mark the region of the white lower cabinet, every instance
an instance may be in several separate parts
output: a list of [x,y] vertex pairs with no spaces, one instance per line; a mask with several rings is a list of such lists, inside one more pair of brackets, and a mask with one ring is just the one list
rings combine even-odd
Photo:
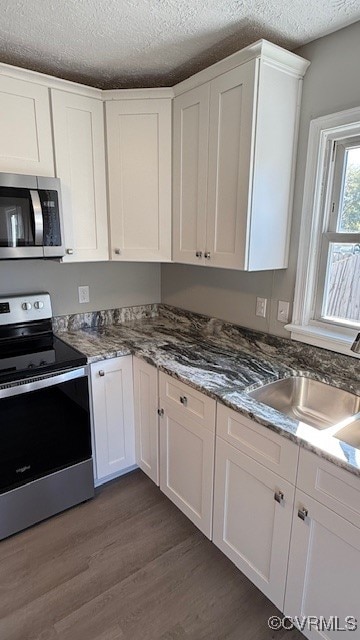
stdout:
[[158,408],[159,404],[158,379],[158,373],[157,368],[137,358],[133,357],[134,393],[135,431],[136,455],[136,462],[141,469],[159,486],[159,424]]
[[[315,616],[324,618],[328,623],[336,617],[340,626],[344,627],[347,615],[358,619],[359,628],[350,634],[353,639],[360,639],[360,607],[359,603],[360,583],[360,529],[298,489],[296,493],[285,607],[285,614],[293,617],[298,616],[301,624],[305,617]],[[339,636],[339,631],[333,630],[319,629],[306,623],[302,632],[312,640],[328,639],[333,640]],[[304,508],[308,514],[304,518]]]
[[[297,619],[299,627],[310,640],[334,640],[339,636],[336,628],[359,624],[350,637],[360,640],[359,594],[360,590],[360,478],[304,449],[283,437],[228,408],[212,399],[139,359],[126,356],[91,364],[95,455],[97,484],[133,468],[136,462],[178,508],[286,615]],[[215,424],[217,415],[215,456]]]
[[[160,419],[160,487],[164,494],[211,540],[212,522],[215,426],[215,401],[187,386],[160,372],[160,404],[163,414]],[[170,386],[173,395],[171,399],[166,391]],[[193,418],[195,409],[200,412],[198,418]],[[209,418],[204,422],[201,416],[205,414]],[[176,397],[176,388],[178,392]]]
[[132,468],[135,464],[135,447],[133,401],[132,362],[132,356],[125,356],[95,363],[91,365],[91,380],[93,407],[93,415],[96,477],[98,485],[106,477],[118,475],[123,471]]
[[308,623],[304,625],[303,632],[310,640],[335,640],[340,632],[330,628],[330,624],[346,627],[346,616],[352,616],[358,619],[358,628],[349,635],[355,640],[360,638],[360,607],[359,603],[360,581],[360,479],[311,453],[301,450],[297,485],[301,487],[296,491],[285,605],[285,615],[298,616],[301,625],[304,616],[321,616],[329,628],[317,627]]
[[294,487],[290,483],[223,440],[217,437],[216,447],[213,541],[256,586],[279,608],[283,608],[294,495]]

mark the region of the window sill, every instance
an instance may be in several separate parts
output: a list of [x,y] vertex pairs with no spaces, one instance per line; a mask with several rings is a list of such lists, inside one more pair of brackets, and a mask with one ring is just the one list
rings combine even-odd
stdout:
[[289,324],[284,327],[291,333],[291,339],[346,355],[359,359],[360,355],[353,352],[350,348],[356,336],[356,330],[352,331],[334,327],[329,328],[316,325],[303,325]]

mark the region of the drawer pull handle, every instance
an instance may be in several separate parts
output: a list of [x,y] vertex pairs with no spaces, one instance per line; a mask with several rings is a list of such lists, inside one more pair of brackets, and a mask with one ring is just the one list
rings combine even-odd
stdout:
[[196,251],[196,257],[198,258],[202,258],[203,253],[201,252],[203,251]]
[[115,248],[114,251],[115,254],[117,255],[121,255],[121,250],[119,248]]
[[305,521],[305,520],[308,516],[308,510],[304,507],[298,510],[298,516],[301,520]]
[[274,494],[274,500],[280,504],[282,503],[284,499],[284,495],[283,492],[279,491],[276,491]]
[[104,377],[105,375],[105,371],[103,370],[99,370],[99,375],[100,377]]
[[163,408],[159,408],[158,407],[157,412],[159,416],[159,417],[163,417],[164,415],[164,410]]
[[211,257],[211,253],[208,251],[204,253],[204,257],[207,259],[210,259]]
[[74,254],[74,250],[72,248],[68,248],[67,250],[66,248],[66,254],[68,255],[72,255]]
[[186,408],[188,400],[186,396],[180,396],[180,403],[183,404]]

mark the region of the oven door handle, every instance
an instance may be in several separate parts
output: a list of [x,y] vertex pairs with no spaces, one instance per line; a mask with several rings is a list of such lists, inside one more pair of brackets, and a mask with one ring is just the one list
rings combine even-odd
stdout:
[[30,190],[30,195],[34,213],[35,236],[34,241],[35,246],[43,246],[43,241],[44,229],[43,216],[39,193],[37,190]]
[[84,367],[62,372],[58,374],[51,374],[50,377],[46,377],[46,375],[27,379],[20,380],[10,383],[2,388],[0,386],[0,399],[20,395],[53,386],[82,377],[87,376],[87,368]]

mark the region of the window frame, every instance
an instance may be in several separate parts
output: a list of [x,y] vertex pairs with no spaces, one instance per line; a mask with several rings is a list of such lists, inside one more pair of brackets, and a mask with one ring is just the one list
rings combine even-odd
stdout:
[[[319,240],[319,258],[317,278],[314,295],[314,320],[331,325],[350,326],[351,322],[344,320],[327,318],[324,313],[325,301],[325,295],[329,275],[328,264],[329,251],[331,243],[339,243],[360,244],[360,232],[342,231],[337,230],[340,209],[343,201],[344,185],[344,161],[347,150],[356,147],[360,147],[360,124],[359,126],[359,135],[348,138],[334,139],[330,136],[328,141],[330,158],[326,161],[329,165],[323,169],[326,174],[326,192],[323,188],[322,209],[323,222],[321,236]],[[360,325],[354,329],[360,331]]]
[[[349,232],[342,233],[328,231],[330,217],[331,200],[334,196],[334,189],[338,189],[339,198],[341,187],[334,185],[329,172],[334,171],[333,155],[336,142],[360,136],[360,107],[313,119],[310,124],[305,177],[300,237],[294,301],[293,320],[285,328],[291,332],[291,338],[359,358],[358,354],[353,353],[350,348],[358,330],[323,318],[319,319],[319,282],[326,272],[326,265],[319,265],[322,257],[324,262],[324,254],[321,250],[321,246],[330,242],[330,237],[347,238],[343,241],[358,243],[358,234]],[[324,233],[329,233],[326,242]],[[324,289],[320,298],[323,299]]]

